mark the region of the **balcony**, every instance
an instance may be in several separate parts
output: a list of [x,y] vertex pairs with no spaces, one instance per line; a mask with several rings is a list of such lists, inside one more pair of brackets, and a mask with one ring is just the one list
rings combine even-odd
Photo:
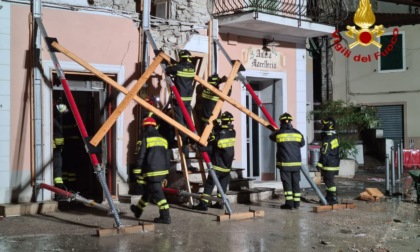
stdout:
[[266,38],[280,39],[293,42],[301,42],[310,37],[315,37],[327,35],[333,33],[337,24],[346,18],[348,12],[343,0],[213,0],[209,10],[218,21],[219,29],[220,33],[231,33],[239,35]]

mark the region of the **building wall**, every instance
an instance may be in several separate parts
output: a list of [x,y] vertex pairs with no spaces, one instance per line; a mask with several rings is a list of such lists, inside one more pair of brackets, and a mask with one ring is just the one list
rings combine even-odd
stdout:
[[[378,61],[373,58],[370,62],[358,62],[354,60],[355,56],[360,55],[365,56],[372,55],[378,51],[377,47],[372,45],[367,47],[357,46],[351,50],[351,54],[349,58],[344,57],[343,54],[334,49],[334,100],[341,99],[369,105],[386,105],[399,104],[404,105],[405,147],[408,148],[408,139],[414,139],[417,149],[420,145],[420,130],[418,116],[418,109],[420,106],[420,101],[419,97],[420,91],[419,81],[420,61],[420,50],[418,46],[418,42],[420,38],[420,25],[408,26],[398,27],[399,32],[405,34],[405,47],[406,71],[383,73],[378,72]],[[343,33],[342,35],[348,44],[353,42]],[[384,32],[392,32],[395,27],[386,28]]]
[[[119,67],[124,70],[120,73],[121,84],[129,90],[139,77],[138,69],[139,41],[139,35],[136,23],[130,19],[105,13],[81,12],[43,8],[42,17],[48,36],[58,38],[58,43],[89,63],[111,68]],[[33,173],[33,151],[31,115],[32,98],[31,89],[31,41],[31,19],[29,14],[31,10],[28,5],[12,5],[10,6],[11,40],[11,53],[10,82],[11,110],[9,114],[10,118],[10,147],[10,165],[5,169],[11,173],[7,177],[10,183],[10,190],[3,189],[4,193],[0,203],[14,201],[25,202],[30,200],[32,190],[31,177]],[[133,107],[137,104],[133,101],[120,117],[121,133],[116,138],[121,140],[120,149],[120,155],[116,158],[121,158],[118,169],[123,175],[127,170],[127,154],[129,150],[128,141],[133,132],[128,132],[128,126],[133,119]],[[51,103],[51,93],[49,80],[50,76],[46,74],[43,85],[43,111],[47,111]],[[64,55],[56,53],[61,65],[74,65],[75,63]],[[43,62],[50,64],[51,60],[45,45],[43,45],[42,52]],[[43,128],[51,127],[50,114],[46,113],[43,119]],[[51,165],[48,160],[44,160],[44,172],[52,173]],[[44,145],[44,152],[52,151],[50,142],[46,141]],[[121,102],[123,94],[116,98]],[[87,132],[92,136],[97,132]],[[52,184],[51,180],[44,183]]]
[[5,202],[6,195],[10,195],[10,154],[11,154],[10,145],[11,140],[10,135],[11,126],[10,122],[11,106],[10,108],[11,96],[10,90],[11,76],[10,72],[11,66],[11,29],[10,18],[11,12],[9,3],[2,2],[0,10],[0,151],[0,202]]

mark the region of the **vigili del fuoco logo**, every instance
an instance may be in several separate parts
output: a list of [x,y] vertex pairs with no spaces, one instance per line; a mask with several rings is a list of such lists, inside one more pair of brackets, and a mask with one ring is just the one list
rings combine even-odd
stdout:
[[[372,56],[369,54],[364,55],[360,54],[352,56],[354,61],[363,62],[371,62],[373,59],[378,60],[380,56],[386,57],[393,49],[398,40],[398,29],[394,28],[390,42],[386,47],[382,48],[382,44],[375,40],[375,35],[378,39],[384,32],[383,25],[375,25],[376,18],[372,10],[371,4],[369,0],[360,0],[358,8],[356,11],[353,19],[355,24],[360,28],[358,29],[354,26],[347,26],[347,32],[345,32],[346,36],[354,40],[348,47],[344,46],[340,43],[342,37],[337,29],[332,35],[334,39],[334,47],[336,51],[344,55],[345,57],[350,58],[352,53],[351,49],[359,45],[367,47],[368,46],[373,45],[379,48],[381,52],[375,52]],[[374,25],[373,29],[369,28]]]

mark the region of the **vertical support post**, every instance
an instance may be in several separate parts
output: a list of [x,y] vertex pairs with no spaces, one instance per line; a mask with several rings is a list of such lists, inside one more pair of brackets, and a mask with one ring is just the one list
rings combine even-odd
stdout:
[[402,176],[404,172],[404,151],[403,153],[404,148],[403,139],[401,139],[400,142],[400,177],[402,180]]
[[391,192],[392,194],[396,192],[395,187],[395,151],[393,146],[391,146],[391,176],[392,190]]
[[387,153],[385,161],[385,193],[386,195],[390,195],[390,187],[389,174],[390,176],[389,171],[389,156]]
[[399,144],[397,144],[397,163],[398,167],[397,172],[397,178],[400,182],[401,180],[401,169],[402,171],[401,165],[402,167],[401,158],[401,145]]
[[[42,46],[41,45],[42,39],[38,24],[35,21],[35,19],[41,17],[41,13],[42,5],[41,0],[34,0],[33,3],[33,16],[34,20],[33,25],[33,32],[34,36],[33,47],[33,68],[34,66],[33,77],[34,82],[33,85],[33,112],[34,138],[34,169],[33,173],[35,177],[36,184],[44,182],[43,159],[43,147],[42,120],[43,122],[42,113],[42,75],[41,71],[42,61],[41,50]],[[34,188],[34,192],[35,200],[39,202],[44,200],[43,194],[38,194],[36,186]]]

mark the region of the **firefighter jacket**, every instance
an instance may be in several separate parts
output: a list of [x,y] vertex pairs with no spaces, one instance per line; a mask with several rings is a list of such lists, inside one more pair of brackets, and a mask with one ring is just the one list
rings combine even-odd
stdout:
[[339,169],[340,160],[339,155],[339,144],[336,132],[332,130],[333,131],[324,131],[321,133],[322,139],[321,155],[319,160],[317,164],[317,168],[326,171],[338,171]]
[[271,140],[277,143],[276,163],[276,167],[283,171],[290,172],[299,171],[301,167],[301,157],[300,148],[305,145],[305,141],[303,135],[299,131],[295,129],[290,125],[281,125],[280,129],[274,132],[269,136],[270,140]]
[[155,128],[149,126],[144,129],[142,136],[140,148],[139,152],[137,156],[137,169],[141,169],[141,175],[146,181],[157,182],[162,181],[169,172],[169,158],[168,145],[167,140],[162,137]]
[[233,125],[222,125],[215,128],[215,132],[213,136],[209,141],[209,145],[211,145],[211,160],[215,170],[219,172],[230,172],[232,165],[234,157],[235,152],[234,151],[234,147],[236,140],[236,132],[233,127]]
[[63,125],[63,116],[64,114],[59,112],[57,109],[54,109],[53,114],[54,118],[53,119],[53,149],[58,148],[62,148],[64,144],[63,128],[62,123]]
[[202,91],[201,98],[202,96],[202,104],[201,115],[202,113],[201,119],[206,122],[208,121],[208,120],[211,116],[213,112],[214,108],[216,104],[219,99],[220,98],[216,95],[210,90],[206,88]]
[[171,65],[166,68],[166,73],[170,75],[174,78],[174,82],[182,99],[184,102],[191,101],[193,93],[194,88],[193,87],[193,82],[195,74],[195,68],[193,64],[189,61],[182,61],[176,64]]

